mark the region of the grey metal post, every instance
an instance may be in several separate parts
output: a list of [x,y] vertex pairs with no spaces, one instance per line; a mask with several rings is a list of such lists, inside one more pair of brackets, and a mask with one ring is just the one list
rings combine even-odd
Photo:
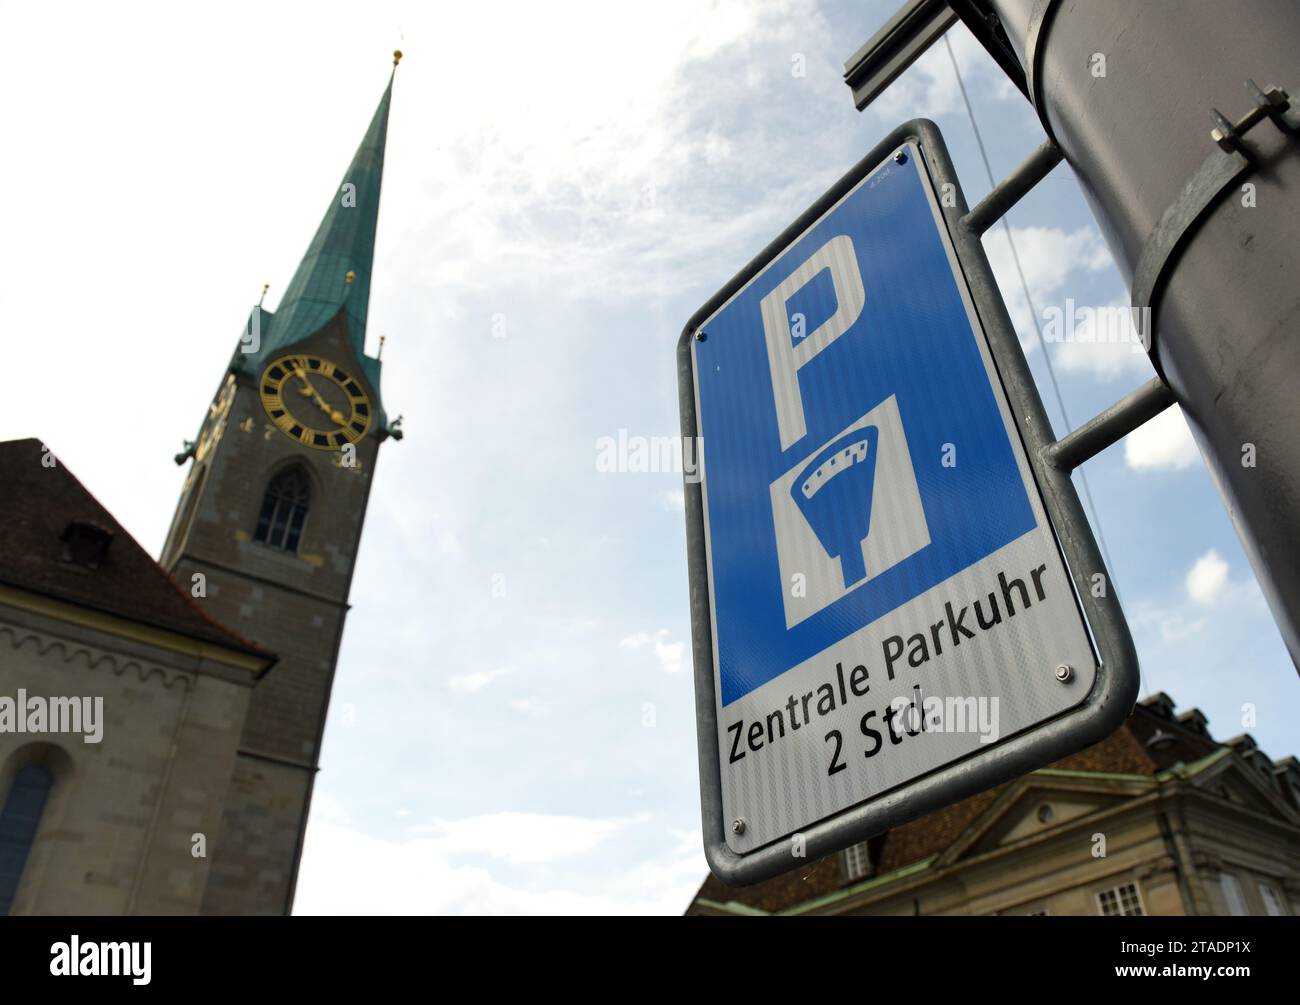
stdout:
[[[1150,306],[1154,327],[1150,356],[1185,411],[1293,659],[1300,666],[1300,290],[1300,138],[1287,130],[1300,123],[1300,5],[1292,0],[989,0],[1019,56],[1043,123],[1077,176],[1120,267],[1134,286],[1135,307]],[[1249,79],[1287,91],[1292,101],[1246,89]]]

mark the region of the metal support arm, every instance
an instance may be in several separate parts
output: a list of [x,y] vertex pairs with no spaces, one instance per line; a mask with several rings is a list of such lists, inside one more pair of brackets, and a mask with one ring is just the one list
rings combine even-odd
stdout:
[[1115,443],[1175,403],[1173,392],[1159,377],[1152,379],[1084,424],[1044,449],[1044,459],[1053,466],[1065,472],[1069,472]]
[[1039,147],[963,218],[963,224],[977,235],[982,235],[1061,162],[1063,153],[1050,139]]

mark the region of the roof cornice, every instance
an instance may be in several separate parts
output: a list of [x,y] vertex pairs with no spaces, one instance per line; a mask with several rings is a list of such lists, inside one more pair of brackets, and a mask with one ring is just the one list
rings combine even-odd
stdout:
[[227,647],[177,632],[96,610],[21,588],[0,584],[0,602],[17,609],[138,643],[151,646],[202,661],[209,661],[249,673],[257,680],[278,661],[275,656],[258,656],[235,646]]

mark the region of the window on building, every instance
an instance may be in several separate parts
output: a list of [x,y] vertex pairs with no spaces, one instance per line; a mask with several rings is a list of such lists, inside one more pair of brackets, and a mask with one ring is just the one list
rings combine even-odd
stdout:
[[1244,916],[1248,914],[1240,884],[1236,876],[1226,872],[1220,874],[1219,879],[1228,914],[1232,916]]
[[870,859],[867,842],[861,842],[847,848],[842,854],[842,863],[846,881],[853,881],[867,877],[870,872]]
[[1137,886],[1133,882],[1098,892],[1096,896],[1099,913],[1104,916],[1141,916],[1145,914]]
[[310,488],[306,473],[297,465],[280,473],[268,485],[260,510],[254,538],[272,547],[292,552],[297,550],[310,500]]
[[1284,909],[1282,899],[1277,889],[1268,883],[1260,883],[1259,888],[1265,911],[1268,916],[1283,916],[1287,913]]
[[0,916],[6,916],[10,912],[54,778],[46,768],[38,766],[28,766],[18,770],[0,814]]

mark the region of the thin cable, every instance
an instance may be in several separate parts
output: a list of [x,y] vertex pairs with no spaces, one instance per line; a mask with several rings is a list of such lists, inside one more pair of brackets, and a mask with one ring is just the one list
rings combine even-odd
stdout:
[[[1000,220],[1006,235],[1017,275],[1029,308],[1052,388],[1067,432],[1073,429],[1054,370],[1041,328],[1036,307],[1032,298],[1012,235],[1007,217],[1004,213]],[[944,41],[968,115],[991,188],[995,188],[996,184],[983,140],[949,37],[945,32]],[[1080,479],[1108,570],[1114,569],[1085,472],[1081,467],[1076,469]]]

